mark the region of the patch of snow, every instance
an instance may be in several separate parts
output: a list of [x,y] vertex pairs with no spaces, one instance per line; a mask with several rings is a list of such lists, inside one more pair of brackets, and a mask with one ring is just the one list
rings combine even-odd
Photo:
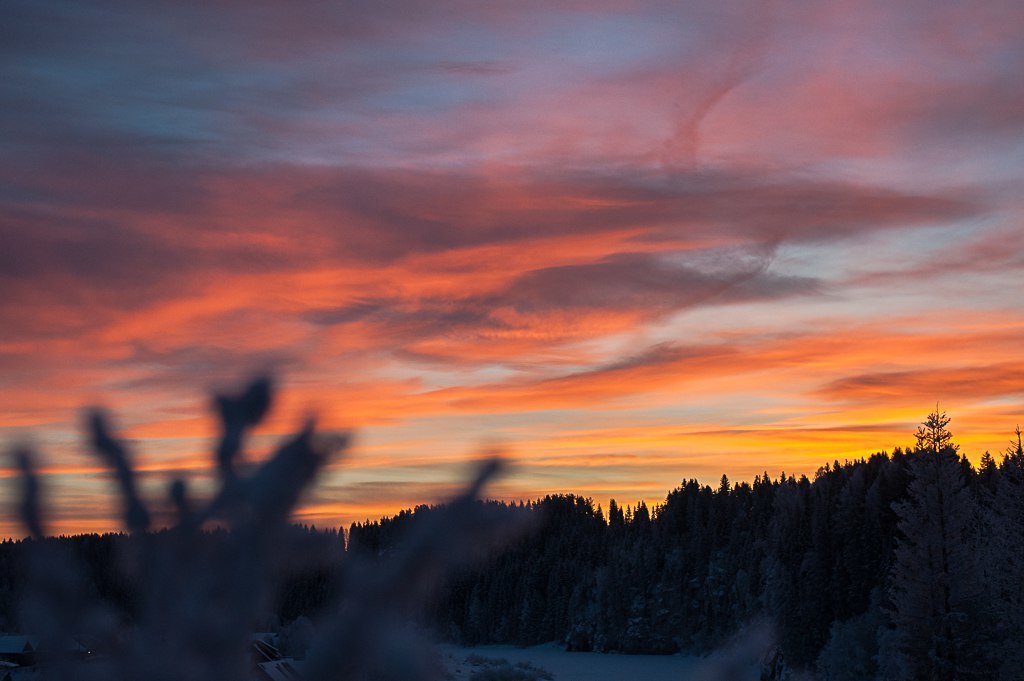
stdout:
[[439,649],[454,681],[467,681],[472,674],[473,668],[465,659],[473,655],[494,659],[504,659],[513,664],[525,662],[548,671],[553,675],[555,681],[631,681],[641,679],[645,681],[686,681],[703,678],[702,672],[708,662],[704,658],[678,655],[663,656],[584,652],[567,652],[560,644],[553,643],[527,648],[496,645],[469,647],[441,645]]

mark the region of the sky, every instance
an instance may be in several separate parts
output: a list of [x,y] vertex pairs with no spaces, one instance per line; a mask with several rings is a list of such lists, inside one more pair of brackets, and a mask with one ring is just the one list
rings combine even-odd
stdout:
[[[1024,17],[1017,0],[887,2],[547,0],[343,2],[71,2],[7,0],[0,25],[0,446],[28,442],[38,451],[53,533],[120,529],[113,481],[82,443],[82,408],[102,404],[131,446],[145,493],[163,510],[169,481],[185,476],[199,495],[212,490],[210,393],[237,389],[260,371],[277,376],[278,400],[270,419],[252,438],[248,461],[257,462],[312,412],[325,432],[352,431],[355,445],[327,469],[296,515],[301,522],[333,527],[445,498],[465,480],[480,452],[501,450],[513,465],[489,494],[511,500],[561,492],[655,504],[684,479],[748,481],[761,472],[812,475],[821,464],[912,444],[915,427],[938,403],[967,456],[1003,451],[1024,413]],[[16,474],[3,468],[1,536],[21,534],[13,515]]]

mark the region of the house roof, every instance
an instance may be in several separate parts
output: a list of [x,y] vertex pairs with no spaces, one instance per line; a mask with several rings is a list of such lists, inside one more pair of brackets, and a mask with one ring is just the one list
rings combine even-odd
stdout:
[[0,635],[0,654],[18,654],[35,652],[36,643],[33,637],[22,635]]

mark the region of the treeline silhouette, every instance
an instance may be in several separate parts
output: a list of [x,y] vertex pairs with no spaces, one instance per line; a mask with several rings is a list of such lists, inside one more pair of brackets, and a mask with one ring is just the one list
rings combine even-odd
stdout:
[[[935,410],[917,432],[917,447],[821,467],[813,477],[759,474],[752,483],[731,483],[724,475],[716,488],[688,479],[653,509],[644,504],[597,506],[591,499],[571,494],[553,495],[528,503],[477,502],[489,515],[521,526],[527,517],[533,528],[502,547],[481,547],[483,559],[453,575],[420,615],[444,638],[465,644],[564,642],[569,649],[637,653],[709,653],[751,621],[771,621],[778,642],[774,670],[814,669],[827,679],[1019,679],[1024,667],[1024,459],[1020,433],[999,460],[986,452],[977,468],[961,455],[948,429],[949,417]],[[306,615],[315,620],[346,586],[342,563],[386,561],[423,525],[451,516],[443,506],[421,506],[381,520],[354,524],[346,533],[294,526],[289,546],[308,546],[310,561],[296,560],[280,578],[267,628],[277,628]],[[21,631],[20,587],[24,582],[24,546],[41,541],[75,555],[83,567],[80,587],[111,606],[129,623],[134,616],[136,586],[113,565],[126,544],[140,539],[126,535],[86,535],[0,543],[0,628]],[[223,541],[222,531],[207,533],[205,542]],[[146,535],[148,541],[159,541],[166,533]]]
[[[431,622],[447,637],[466,644],[565,642],[569,649],[642,653],[708,653],[750,621],[763,617],[773,622],[785,669],[816,669],[826,679],[905,679],[1022,678],[1024,661],[1024,460],[1020,434],[999,460],[986,452],[977,469],[960,453],[948,429],[949,418],[936,410],[920,427],[915,448],[820,467],[813,478],[766,474],[733,485],[724,474],[717,488],[688,479],[654,509],[643,503],[623,507],[612,501],[606,511],[580,495],[557,495],[504,508],[537,516],[537,528],[478,568],[456,576],[430,612]],[[433,507],[420,507],[386,519],[351,526],[348,551],[382,558]]]

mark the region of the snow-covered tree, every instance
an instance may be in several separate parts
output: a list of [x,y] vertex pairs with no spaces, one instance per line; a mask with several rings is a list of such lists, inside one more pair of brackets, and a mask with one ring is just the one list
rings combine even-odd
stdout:
[[1016,438],[1008,449],[995,478],[994,492],[990,494],[982,526],[984,541],[979,549],[983,562],[981,574],[986,587],[986,598],[994,626],[991,638],[993,652],[999,662],[998,679],[1017,679],[1024,668],[1024,571],[1024,453],[1021,446],[1021,433],[1019,426],[1015,432]]
[[872,595],[871,603],[868,610],[862,614],[844,621],[836,621],[831,624],[828,640],[819,654],[816,662],[819,675],[828,681],[860,681],[877,677],[877,632],[883,621],[883,614],[880,609],[880,597],[876,590]]
[[950,681],[969,678],[989,678],[981,650],[979,625],[983,620],[975,549],[977,507],[964,478],[964,471],[947,427],[950,419],[936,408],[918,430],[918,447],[909,458],[910,480],[907,499],[894,505],[898,518],[899,537],[888,582],[889,613],[894,628],[880,640],[880,664],[884,674],[892,678],[926,681]]

